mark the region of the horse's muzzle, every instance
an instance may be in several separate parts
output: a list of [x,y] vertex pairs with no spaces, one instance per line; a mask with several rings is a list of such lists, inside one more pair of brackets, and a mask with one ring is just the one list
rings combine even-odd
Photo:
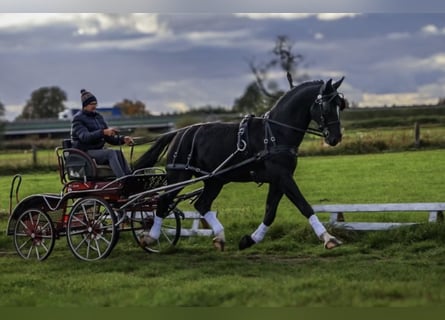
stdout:
[[325,137],[325,141],[328,145],[332,146],[336,146],[339,142],[340,143],[342,139],[342,135],[341,134],[337,136],[335,136],[331,135],[326,138]]

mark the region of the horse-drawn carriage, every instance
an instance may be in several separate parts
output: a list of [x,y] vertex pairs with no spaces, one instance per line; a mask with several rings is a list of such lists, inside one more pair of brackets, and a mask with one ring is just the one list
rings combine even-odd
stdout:
[[[263,221],[252,234],[243,236],[239,244],[240,251],[262,241],[275,218],[279,202],[284,194],[308,220],[315,233],[328,250],[342,243],[329,233],[316,216],[313,209],[301,193],[293,177],[297,164],[297,152],[306,132],[322,137],[327,144],[334,146],[341,142],[342,132],[339,113],[345,106],[343,95],[337,91],[344,78],[336,82],[311,81],[293,87],[290,79],[291,89],[282,96],[272,108],[261,117],[247,116],[239,123],[206,123],[194,125],[161,135],[147,152],[136,161],[133,174],[117,179],[110,177],[109,169],[97,166],[89,156],[78,150],[66,146],[56,149],[63,188],[61,194],[41,194],[29,196],[21,201],[11,213],[7,233],[14,236],[14,244],[19,254],[25,258],[35,257],[40,260],[48,258],[56,239],[63,235],[67,237],[69,246],[76,257],[85,260],[96,260],[107,256],[115,245],[121,231],[130,230],[138,242],[148,251],[159,251],[163,246],[176,244],[180,236],[182,211],[178,209],[178,203],[187,199],[193,201],[195,209],[213,231],[215,247],[224,250],[225,239],[224,228],[211,209],[212,204],[226,183],[233,182],[246,182],[267,183],[269,187]],[[166,170],[152,169],[168,149]],[[203,181],[204,187],[181,195],[184,187]],[[311,120],[317,124],[318,128],[309,127]]]
[[[130,231],[137,242],[140,234],[148,231],[153,223],[159,195],[167,190],[165,170],[156,167],[136,170],[131,174],[120,178],[115,177],[109,166],[99,165],[85,152],[70,147],[69,140],[64,140],[62,146],[56,148],[60,178],[62,189],[58,195],[45,193],[30,195],[19,202],[18,195],[22,177],[16,174],[11,185],[10,202],[11,204],[14,190],[17,204],[13,210],[10,203],[10,214],[6,234],[13,236],[13,241],[16,251],[23,259],[45,260],[52,252],[56,239],[66,236],[69,248],[77,258],[90,261],[107,257],[117,243],[120,232]],[[184,216],[182,211],[178,209],[177,204],[186,199],[193,201],[200,193],[201,188],[177,197],[170,209],[168,222],[163,225],[161,236],[157,242],[142,248],[148,252],[158,252],[177,243],[181,232],[181,221]]]

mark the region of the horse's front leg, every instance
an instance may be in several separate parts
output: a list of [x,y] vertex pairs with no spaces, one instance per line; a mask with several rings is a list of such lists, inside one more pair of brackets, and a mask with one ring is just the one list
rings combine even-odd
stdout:
[[342,242],[327,232],[327,231],[323,224],[318,219],[309,203],[306,200],[299,189],[297,185],[291,176],[286,176],[281,179],[282,185],[284,192],[289,199],[300,211],[308,219],[310,224],[318,238],[324,242],[324,247],[327,249],[331,249],[336,247],[342,244]]
[[268,194],[266,202],[266,207],[264,216],[263,221],[255,231],[250,235],[244,235],[241,239],[239,243],[239,249],[242,250],[250,247],[258,242],[262,241],[268,230],[275,218],[278,205],[283,195],[283,191],[281,189],[279,185],[271,183],[269,186]]

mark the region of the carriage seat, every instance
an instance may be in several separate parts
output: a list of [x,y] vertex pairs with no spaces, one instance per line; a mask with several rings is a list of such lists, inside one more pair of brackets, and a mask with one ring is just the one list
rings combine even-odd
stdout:
[[65,139],[62,143],[62,153],[64,172],[67,176],[69,180],[95,181],[106,180],[112,180],[116,178],[110,166],[106,165],[98,165],[95,160],[87,153],[79,149],[73,148],[69,139]]

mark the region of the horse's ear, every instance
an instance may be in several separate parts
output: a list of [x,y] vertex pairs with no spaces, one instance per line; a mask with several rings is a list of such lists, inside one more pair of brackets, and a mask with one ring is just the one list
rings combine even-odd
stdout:
[[327,80],[329,81],[323,83],[323,84],[320,88],[320,94],[324,94],[322,93],[325,92],[327,88],[331,87],[331,85],[332,79]]
[[343,76],[342,78],[333,84],[333,86],[335,89],[336,90],[339,88],[343,81],[345,77]]
[[321,93],[326,92],[324,91],[328,92],[332,91],[332,79],[330,79],[325,83],[324,83],[320,90]]

